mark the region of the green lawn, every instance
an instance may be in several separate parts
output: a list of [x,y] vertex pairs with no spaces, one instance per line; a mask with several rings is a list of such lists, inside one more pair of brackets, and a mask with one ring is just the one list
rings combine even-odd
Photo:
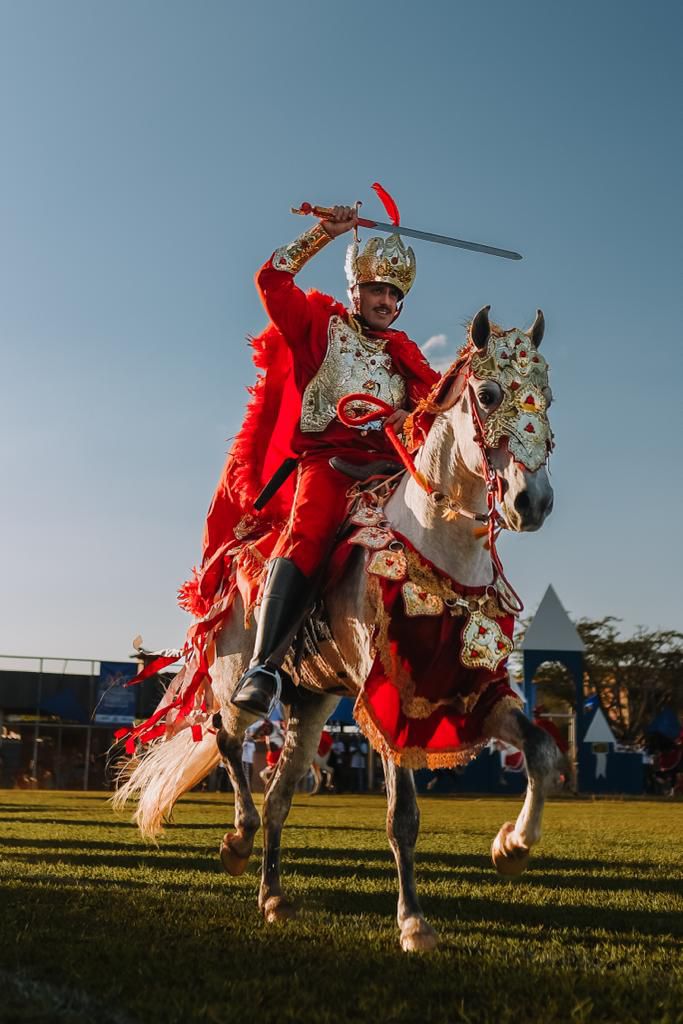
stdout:
[[285,925],[265,926],[256,909],[258,856],[242,879],[222,874],[217,855],[219,840],[232,818],[231,798],[193,794],[183,800],[158,849],[144,844],[127,820],[113,815],[102,794],[0,792],[0,1020],[111,1024],[181,1021],[340,1024],[346,1021],[391,1022],[594,1022],[669,1024],[683,1021],[683,804],[627,801],[556,801],[547,807],[544,839],[527,874],[513,883],[498,878],[488,860],[489,843],[502,822],[514,816],[519,800],[423,798],[417,873],[425,914],[441,936],[438,952],[424,956],[402,954],[395,925],[396,881],[384,831],[384,801],[377,797],[298,797],[284,839],[285,876],[289,892],[302,900],[300,918]]

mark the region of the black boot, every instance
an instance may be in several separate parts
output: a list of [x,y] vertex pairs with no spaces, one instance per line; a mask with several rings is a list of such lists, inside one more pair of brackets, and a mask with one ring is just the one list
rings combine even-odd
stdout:
[[276,700],[280,697],[282,686],[281,664],[305,616],[310,598],[310,582],[291,560],[284,558],[275,558],[270,564],[260,608],[253,657],[249,669],[242,677],[231,699],[231,703],[240,709],[261,716],[267,716]]

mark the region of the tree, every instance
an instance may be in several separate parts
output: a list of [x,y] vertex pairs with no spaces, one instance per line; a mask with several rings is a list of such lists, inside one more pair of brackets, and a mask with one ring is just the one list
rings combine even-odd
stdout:
[[599,620],[581,619],[576,626],[586,647],[584,666],[584,689],[586,694],[595,693],[613,728],[617,738],[625,742],[636,742],[643,738],[649,723],[664,706],[671,705],[679,715],[683,710],[683,634],[673,630],[649,631],[639,626],[631,637],[623,638],[618,634],[618,619],[608,616]]
[[[630,743],[641,741],[651,720],[666,706],[672,706],[679,716],[683,716],[683,633],[672,630],[649,631],[640,626],[631,637],[621,637],[618,627],[620,620],[610,615],[598,620],[582,619],[575,626],[585,644],[584,669],[584,697],[596,694],[619,741]],[[565,702],[573,707],[576,702],[574,682],[561,664],[548,661],[539,668],[534,678],[542,702],[548,711],[556,710]],[[516,651],[520,650],[530,619],[522,622],[516,639]],[[511,670],[514,677],[522,679],[521,661],[511,658]]]

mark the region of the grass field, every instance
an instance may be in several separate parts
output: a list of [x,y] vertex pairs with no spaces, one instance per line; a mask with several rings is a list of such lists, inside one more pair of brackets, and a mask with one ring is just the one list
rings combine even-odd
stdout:
[[602,1022],[672,1024],[683,1021],[683,804],[609,801],[552,801],[546,811],[544,840],[527,874],[513,883],[499,878],[489,863],[487,847],[501,823],[515,814],[519,800],[423,798],[417,873],[425,914],[441,935],[438,952],[421,957],[401,954],[395,922],[396,879],[384,832],[384,801],[377,797],[298,797],[285,835],[284,864],[289,893],[302,900],[300,918],[285,925],[265,926],[256,911],[258,856],[241,879],[221,873],[216,850],[232,815],[231,799],[215,795],[191,795],[183,800],[158,849],[144,845],[129,821],[113,815],[102,794],[0,792],[0,1020],[111,1024],[184,1021],[337,1024],[347,1021],[390,1022]]

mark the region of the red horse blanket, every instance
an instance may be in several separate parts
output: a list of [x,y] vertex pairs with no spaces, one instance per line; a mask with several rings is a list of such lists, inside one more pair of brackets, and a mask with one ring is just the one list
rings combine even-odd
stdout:
[[512,648],[513,614],[505,609],[497,587],[467,588],[458,584],[419,555],[406,539],[381,528],[364,526],[349,541],[369,548],[366,568],[378,611],[373,668],[358,696],[353,714],[374,748],[404,767],[452,767],[471,760],[495,733],[497,716],[510,706],[521,707],[520,700],[509,685],[506,663]]

